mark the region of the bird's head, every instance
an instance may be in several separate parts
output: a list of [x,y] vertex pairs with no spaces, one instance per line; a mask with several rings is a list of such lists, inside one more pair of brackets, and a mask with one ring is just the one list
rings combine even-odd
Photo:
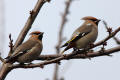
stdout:
[[44,32],[36,31],[34,31],[30,33],[31,37],[35,39],[42,40]]
[[91,16],[85,16],[87,17],[83,17],[82,20],[88,20],[93,21],[97,26],[98,24],[101,20]]

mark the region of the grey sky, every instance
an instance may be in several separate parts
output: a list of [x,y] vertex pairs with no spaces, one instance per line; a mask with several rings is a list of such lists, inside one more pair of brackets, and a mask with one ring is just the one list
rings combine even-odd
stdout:
[[0,5],[0,34],[1,32],[0,37],[0,52],[4,53],[3,52],[3,50],[4,46],[3,48],[4,44],[4,37],[5,39],[4,35],[5,37],[4,32],[5,34],[4,29],[5,31],[4,22],[4,1],[1,0]]
[[[120,54],[116,53],[112,58],[107,56],[93,58],[91,61],[87,59],[84,60],[80,59],[78,60],[62,61],[62,65],[60,65],[60,76],[64,76],[66,80],[120,80],[120,75],[119,77],[120,71]],[[107,21],[108,25],[114,29],[115,29],[120,26],[120,10],[119,12],[120,5],[120,1],[118,0],[77,0],[72,3],[72,4],[70,8],[70,14],[66,17],[68,17],[68,22],[65,26],[64,33],[64,35],[67,39],[68,40],[73,31],[83,23],[82,19],[81,21],[80,19],[85,16],[93,16],[97,18],[103,19]],[[42,54],[54,54],[55,52],[55,48],[54,48],[57,42],[57,34],[58,32],[61,19],[60,15],[63,11],[65,6],[64,3],[65,0],[51,0],[51,2],[44,5],[33,25],[32,29],[29,31],[38,30],[45,32],[43,40],[44,48]],[[9,41],[8,37],[9,33],[11,33],[14,40],[15,41],[20,31],[23,27],[29,15],[29,11],[32,10],[37,0],[5,0],[5,17],[6,25],[5,23],[6,30],[5,39],[6,37],[5,44],[5,52],[4,57],[6,56],[9,50],[8,45]],[[6,80],[44,80],[48,78],[52,80],[54,66],[53,65],[48,65],[43,69],[39,68],[29,69],[17,69],[12,71],[7,75]],[[102,23],[102,21],[99,25],[99,36],[96,42],[102,39],[104,39],[107,34]],[[110,46],[106,47],[109,48],[115,46],[115,42],[111,39],[108,44]],[[63,70],[66,63],[70,63],[69,68],[67,72]],[[28,37],[27,35],[26,40]]]

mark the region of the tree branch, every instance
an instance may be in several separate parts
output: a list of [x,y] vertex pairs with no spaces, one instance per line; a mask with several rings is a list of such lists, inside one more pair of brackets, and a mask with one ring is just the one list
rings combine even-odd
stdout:
[[[109,31],[110,27],[109,29],[107,22],[103,20],[103,25],[104,23],[105,27],[109,33]],[[120,44],[120,40],[116,37],[114,36],[113,38],[117,44]],[[111,28],[111,30],[112,30],[112,29]]]
[[113,39],[114,39],[116,43],[120,45],[120,41],[117,37],[113,37]]
[[8,56],[8,57],[12,54],[13,50],[13,46],[14,48],[13,43],[13,39],[11,38],[11,34],[9,34],[9,41],[10,39],[9,46],[10,50]]
[[1,56],[1,52],[0,55],[0,59],[3,63],[4,61],[4,60]]
[[[104,50],[104,53],[102,53],[99,51],[91,53],[89,53],[87,54],[89,58],[90,57],[97,57],[111,54],[115,52],[116,52],[120,51],[120,46],[117,47],[116,47],[106,50]],[[61,56],[61,55],[52,54],[50,55],[40,55],[38,59],[36,60],[49,60],[57,58]],[[87,57],[83,54],[79,54],[79,53],[76,55],[71,57],[71,59],[85,59]],[[68,58],[65,58],[65,60],[68,60]],[[66,54],[63,55],[66,56]]]
[[[58,43],[56,47],[56,53],[59,54],[60,52],[60,48],[61,44],[64,39],[63,40],[63,36],[62,33],[63,35],[63,30],[67,21],[67,16],[69,12],[69,8],[71,3],[72,3],[72,0],[69,0],[65,2],[66,6],[65,7],[64,13],[62,15],[62,21],[60,27],[58,39]],[[59,66],[60,65],[56,64],[54,70],[53,80],[58,80],[58,72]]]
[[4,60],[0,55],[0,59],[3,63],[4,61]]
[[[67,21],[67,16],[69,13],[69,9],[72,2],[72,0],[69,0],[65,2],[66,5],[64,13],[62,15],[62,21],[60,27],[58,41],[58,43],[56,47],[58,49],[60,48],[62,41],[64,40],[62,36],[63,34],[63,30]],[[58,50],[59,51],[57,53],[61,52]]]
[[120,30],[120,27],[118,27],[115,31],[110,33],[107,37],[94,45],[94,47],[98,46],[102,44],[105,44],[103,43],[107,41],[116,35]]
[[4,61],[4,60],[0,55],[0,59],[3,63]]
[[[88,57],[94,58],[92,57],[106,56],[110,54],[112,54],[116,52],[120,51],[120,46],[116,47],[110,49],[104,50],[104,52],[99,51],[90,53],[87,53],[87,57],[88,56],[87,58],[86,55],[82,54],[79,54],[83,52],[83,51],[75,53],[77,52],[75,52],[71,53],[66,55],[67,54],[61,55],[55,55],[57,54],[49,55],[40,55],[39,59],[37,60],[48,60],[49,58],[49,61],[47,61],[35,64],[29,64],[25,65],[15,64],[12,66],[10,67],[15,68],[30,68],[41,67],[42,68],[46,65],[54,63],[60,63],[58,62],[62,60],[77,59],[84,59],[88,58]],[[75,54],[77,55],[74,56],[70,56],[74,54]]]

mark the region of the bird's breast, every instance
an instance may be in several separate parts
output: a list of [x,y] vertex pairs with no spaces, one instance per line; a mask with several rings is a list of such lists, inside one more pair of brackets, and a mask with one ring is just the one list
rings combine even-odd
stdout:
[[81,38],[77,41],[76,42],[76,48],[81,49],[81,48],[85,48],[89,45],[91,45],[89,44],[95,42],[95,39],[96,41],[98,34],[98,30],[97,32],[96,30],[91,32],[85,36]]

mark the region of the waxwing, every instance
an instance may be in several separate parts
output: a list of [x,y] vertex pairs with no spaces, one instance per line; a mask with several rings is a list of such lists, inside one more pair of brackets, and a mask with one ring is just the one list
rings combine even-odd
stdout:
[[60,47],[65,47],[65,49],[60,53],[62,54],[67,50],[71,48],[75,49],[73,50],[79,49],[83,49],[87,47],[91,44],[97,39],[98,33],[98,24],[100,20],[94,17],[88,16],[87,17],[83,17],[82,20],[86,21],[85,22],[73,32],[71,39],[68,41],[63,45]]
[[40,55],[43,48],[42,41],[43,36],[43,32],[37,31],[35,31],[29,34],[32,35],[30,37],[27,41],[17,47],[13,53],[12,56],[11,55],[8,59],[15,57],[17,55],[23,54],[17,58],[17,62],[22,63],[29,63],[34,60],[38,58],[39,54]]

